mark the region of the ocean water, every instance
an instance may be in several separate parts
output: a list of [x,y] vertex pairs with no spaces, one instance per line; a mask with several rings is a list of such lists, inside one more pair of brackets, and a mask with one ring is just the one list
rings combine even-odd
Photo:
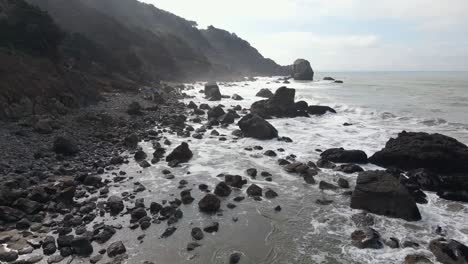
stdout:
[[[237,93],[243,97],[242,102],[224,98],[221,102],[207,102],[199,92],[203,87],[203,83],[188,84],[194,88],[187,91],[196,104],[207,103],[213,106],[221,103],[227,107],[238,105],[248,109],[253,102],[262,99],[254,96],[262,88],[270,88],[273,92],[282,85],[296,89],[296,101],[304,100],[311,104],[329,105],[339,113],[315,117],[281,118],[269,120],[277,129],[280,135],[292,138],[294,142],[288,143],[271,140],[263,141],[249,138],[235,139],[230,135],[237,125],[215,129],[229,139],[221,142],[218,137],[211,137],[209,129],[203,139],[182,138],[169,134],[165,136],[172,142],[169,151],[185,140],[195,155],[190,162],[177,168],[169,168],[177,178],[166,180],[160,172],[167,167],[165,161],[143,170],[133,163],[127,164],[125,170],[152,191],[139,194],[136,198],[144,198],[146,203],[179,197],[178,182],[183,179],[189,182],[195,202],[190,205],[181,205],[184,216],[176,226],[177,230],[170,238],[159,239],[167,224],[153,225],[147,230],[116,234],[116,239],[124,240],[130,256],[128,263],[140,263],[145,259],[159,264],[180,263],[228,263],[229,254],[240,251],[242,258],[241,263],[261,264],[274,263],[402,263],[406,255],[416,253],[426,255],[437,263],[427,248],[429,241],[439,236],[434,232],[439,225],[447,236],[468,245],[468,207],[466,203],[451,202],[440,199],[433,193],[427,192],[429,204],[418,205],[422,216],[422,221],[412,222],[375,215],[375,228],[385,239],[395,237],[402,241],[411,241],[419,243],[421,247],[393,249],[386,247],[380,250],[358,249],[351,245],[350,234],[357,229],[350,216],[361,211],[349,208],[350,197],[342,194],[343,190],[335,191],[320,191],[317,185],[306,185],[302,178],[284,171],[277,163],[277,159],[293,154],[297,156],[296,161],[318,161],[320,153],[315,150],[336,147],[364,150],[369,156],[383,147],[390,137],[394,137],[403,130],[447,134],[468,145],[468,73],[317,73],[316,78],[331,76],[344,81],[342,85],[326,81],[280,83],[276,78],[259,78],[254,82],[220,83],[221,94],[230,95]],[[271,188],[280,195],[276,199],[257,201],[247,198],[238,204],[231,199],[238,195],[245,195],[245,190],[235,191],[228,197],[222,199],[222,215],[208,215],[198,212],[197,202],[204,194],[196,187],[201,183],[209,184],[211,190],[222,178],[216,176],[221,173],[242,175],[265,190]],[[200,247],[190,253],[186,249],[187,243],[191,242],[190,231],[193,227],[203,227],[213,221],[220,222],[219,232],[205,235]],[[357,174],[344,174],[330,170],[324,170],[315,177],[317,182],[321,180],[335,182],[341,177],[348,179],[353,189]],[[258,172],[266,171],[272,174],[273,182],[267,182],[260,176],[251,180],[244,172],[249,168],[257,168]],[[116,193],[132,190],[134,182],[130,181],[110,190]],[[277,151],[278,157],[272,158],[262,155],[265,150]],[[329,205],[316,205],[316,199],[325,199],[334,201]],[[150,142],[142,142],[141,146],[150,154],[152,150]],[[263,151],[249,151],[244,148],[260,145]],[[114,222],[128,225],[128,218],[116,218]],[[146,233],[145,240],[141,244],[135,237]],[[225,206],[230,202],[236,204],[237,208],[229,209]],[[363,166],[366,170],[379,168],[369,164]],[[272,210],[279,204],[283,209],[280,213]],[[202,125],[188,122],[196,128]],[[346,121],[353,126],[342,126]],[[286,151],[279,152],[280,147]]]

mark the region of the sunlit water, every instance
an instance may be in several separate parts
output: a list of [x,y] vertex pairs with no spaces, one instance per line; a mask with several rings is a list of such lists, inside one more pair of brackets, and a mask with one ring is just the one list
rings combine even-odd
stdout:
[[[119,232],[113,240],[119,239],[124,240],[130,255],[129,263],[140,263],[145,259],[159,264],[174,263],[227,263],[229,255],[235,251],[243,254],[241,263],[401,263],[406,255],[413,253],[431,255],[427,248],[429,241],[438,237],[434,230],[440,225],[448,237],[468,244],[468,208],[466,204],[441,200],[434,193],[428,193],[429,204],[419,206],[423,220],[414,222],[377,216],[374,228],[385,238],[396,237],[402,242],[407,240],[419,243],[421,248],[367,250],[357,249],[351,245],[350,234],[357,228],[350,219],[351,215],[361,211],[349,208],[350,197],[341,194],[345,190],[321,192],[316,185],[307,185],[301,177],[284,172],[276,160],[295,153],[298,161],[318,161],[319,153],[315,150],[336,147],[364,150],[369,156],[382,148],[387,140],[403,130],[442,133],[456,138],[463,143],[468,144],[468,75],[460,73],[446,74],[438,73],[328,73],[318,75],[318,79],[329,75],[343,80],[345,84],[335,84],[328,81],[276,83],[277,78],[261,78],[255,82],[239,82],[235,86],[220,84],[221,92],[226,95],[238,94],[244,97],[243,101],[224,99],[220,102],[228,107],[239,105],[246,108],[261,98],[255,97],[260,88],[271,88],[273,92],[282,85],[296,89],[296,100],[304,100],[311,104],[329,105],[337,110],[338,114],[329,114],[319,117],[306,117],[274,119],[269,121],[278,129],[280,135],[292,138],[294,142],[288,143],[273,140],[263,141],[247,138],[234,140],[231,133],[238,125],[215,129],[228,138],[226,142],[210,136],[210,129],[201,140],[166,135],[172,142],[169,151],[183,141],[188,141],[194,156],[191,161],[178,168],[170,169],[177,178],[170,180],[164,179],[161,172],[166,166],[165,162],[143,170],[131,163],[126,169],[134,179],[144,184],[150,191],[136,196],[145,198],[147,206],[152,201],[171,200],[179,196],[178,182],[183,179],[189,182],[195,201],[192,205],[181,205],[185,216],[175,225],[178,229],[171,237],[164,239],[158,238],[167,226],[165,222],[159,225],[154,224],[146,231]],[[271,200],[255,201],[249,198],[239,203],[231,202],[236,195],[245,195],[245,188],[238,193],[234,192],[222,202],[222,215],[209,216],[198,212],[197,202],[204,194],[196,187],[201,183],[207,183],[211,190],[222,179],[215,177],[221,173],[238,174],[249,178],[249,182],[275,190],[280,196]],[[220,225],[219,233],[207,234],[201,242],[202,246],[188,253],[185,246],[191,241],[190,231],[193,226],[202,227],[212,221],[218,221]],[[340,177],[348,178],[354,188],[356,174],[348,175],[330,170],[323,170],[316,178],[317,182],[323,180],[334,182]],[[245,170],[252,167],[273,174],[273,182],[267,182],[259,175],[255,181],[245,175]],[[199,92],[203,85],[197,83],[194,88],[186,93],[197,97],[190,99],[198,104],[207,103],[213,106],[219,103],[206,101]],[[113,189],[115,193],[133,189],[133,180]],[[270,149],[277,151],[277,158],[264,157],[263,152]],[[324,198],[335,201],[329,205],[317,205],[315,201]],[[248,151],[243,148],[261,145],[264,151]],[[117,218],[116,222],[128,226],[128,218]],[[141,142],[142,146],[151,154],[150,142]],[[139,243],[135,237],[146,233],[145,242]],[[237,208],[231,210],[226,207],[227,202],[238,204]],[[279,204],[284,209],[278,213],[272,209]],[[374,169],[379,167],[365,164],[364,169]],[[284,148],[286,152],[278,152],[278,148]],[[345,127],[345,121],[354,125]],[[202,125],[192,124],[196,129]]]

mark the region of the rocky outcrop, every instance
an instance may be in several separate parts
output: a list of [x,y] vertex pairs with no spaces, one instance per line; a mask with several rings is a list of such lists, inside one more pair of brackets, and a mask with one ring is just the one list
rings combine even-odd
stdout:
[[417,221],[421,219],[421,216],[415,201],[406,188],[400,182],[397,176],[391,174],[385,171],[366,171],[360,173],[356,181],[356,187],[352,194],[351,203],[351,207],[355,209],[363,209],[375,214],[404,219],[408,221]]
[[342,148],[333,148],[325,151],[320,154],[321,158],[328,161],[340,163],[361,163],[359,164],[367,163],[367,156],[365,152],[360,150],[346,150]]
[[313,80],[314,74],[314,73],[311,66],[309,61],[302,59],[297,59],[294,63],[292,67],[292,75],[295,80]]
[[181,145],[180,145],[176,148],[166,157],[166,161],[175,166],[176,165],[180,163],[187,162],[192,158],[193,154],[188,145],[186,142],[182,142]]
[[455,240],[451,239],[442,238],[438,238],[431,241],[429,245],[429,249],[435,256],[438,261],[444,264],[461,264],[468,263],[468,247],[461,243]]
[[245,137],[251,137],[264,140],[267,139],[272,139],[278,137],[278,131],[268,122],[261,117],[257,115],[253,114],[248,114],[241,119],[238,124],[242,132]]
[[213,101],[217,101],[221,100],[222,97],[218,86],[215,82],[209,82],[205,84],[204,90],[205,96],[208,100]]
[[275,93],[273,97],[269,99],[255,102],[251,107],[251,112],[260,116],[264,118],[271,118],[272,116],[279,117],[293,117],[297,116],[296,106],[294,101],[295,97],[295,89],[291,89],[286,87],[280,87]]
[[405,170],[424,168],[437,172],[443,173],[468,172],[468,147],[455,139],[441,134],[431,134],[419,132],[408,132],[404,131],[399,133],[397,138],[392,138],[386,143],[385,148],[379,151],[369,158],[370,162],[383,167],[396,167]]

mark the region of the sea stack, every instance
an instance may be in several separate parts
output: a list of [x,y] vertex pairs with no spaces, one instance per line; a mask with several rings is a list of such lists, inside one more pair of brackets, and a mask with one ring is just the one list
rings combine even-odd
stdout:
[[292,67],[292,75],[295,81],[296,80],[308,80],[312,81],[314,76],[314,73],[309,61],[308,61],[304,59],[297,59],[294,63]]

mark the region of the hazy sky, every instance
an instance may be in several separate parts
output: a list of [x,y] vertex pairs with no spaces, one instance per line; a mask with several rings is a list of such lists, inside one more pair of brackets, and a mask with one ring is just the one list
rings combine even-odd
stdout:
[[315,70],[321,71],[332,70],[468,70],[468,0],[228,0],[143,0],[160,8],[197,22],[202,28],[211,25],[228,30],[247,40],[265,56],[273,59],[281,64],[290,64],[297,58],[309,59]]

